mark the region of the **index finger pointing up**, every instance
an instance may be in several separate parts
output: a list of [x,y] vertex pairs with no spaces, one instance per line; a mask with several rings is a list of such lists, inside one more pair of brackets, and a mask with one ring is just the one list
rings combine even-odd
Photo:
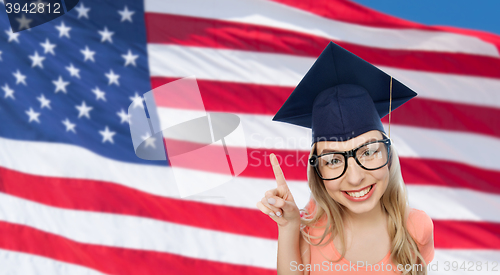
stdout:
[[277,182],[277,186],[285,186],[287,185],[282,171],[280,167],[279,163],[275,155],[273,154],[274,153],[270,154],[270,159],[274,174]]

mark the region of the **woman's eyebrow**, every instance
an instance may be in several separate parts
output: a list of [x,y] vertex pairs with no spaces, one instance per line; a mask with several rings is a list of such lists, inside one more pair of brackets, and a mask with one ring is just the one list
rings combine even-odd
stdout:
[[[337,152],[344,152],[346,151],[341,151],[330,149],[323,149],[320,153],[319,155],[324,154],[322,153]],[[373,141],[375,141],[379,139],[377,138],[373,137],[371,138],[367,141],[366,142],[355,147],[353,148],[357,148]]]

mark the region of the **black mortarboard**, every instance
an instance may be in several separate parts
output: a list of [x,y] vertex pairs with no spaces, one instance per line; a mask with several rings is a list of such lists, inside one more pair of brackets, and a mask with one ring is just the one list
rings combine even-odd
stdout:
[[[330,42],[274,117],[272,121],[281,121],[305,127],[312,129],[313,144],[318,141],[345,141],[371,130],[379,130],[385,133],[380,119],[388,114],[390,103],[392,111],[418,94],[401,83],[374,66],[332,42]],[[389,97],[392,92],[392,103]]]

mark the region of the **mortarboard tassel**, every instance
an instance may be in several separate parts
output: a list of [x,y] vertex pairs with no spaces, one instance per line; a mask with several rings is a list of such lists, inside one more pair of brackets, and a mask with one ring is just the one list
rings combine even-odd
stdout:
[[391,116],[392,94],[392,77],[391,75],[390,84],[390,96],[389,113],[389,122],[388,133],[390,139],[390,128]]

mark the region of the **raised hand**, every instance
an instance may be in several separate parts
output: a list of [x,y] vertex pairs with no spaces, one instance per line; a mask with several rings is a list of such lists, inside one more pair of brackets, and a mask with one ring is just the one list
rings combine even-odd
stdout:
[[270,158],[272,167],[277,183],[277,188],[266,191],[265,196],[257,203],[257,207],[264,213],[270,216],[281,228],[290,225],[300,225],[300,213],[286,182],[278,161],[275,155],[271,153]]

